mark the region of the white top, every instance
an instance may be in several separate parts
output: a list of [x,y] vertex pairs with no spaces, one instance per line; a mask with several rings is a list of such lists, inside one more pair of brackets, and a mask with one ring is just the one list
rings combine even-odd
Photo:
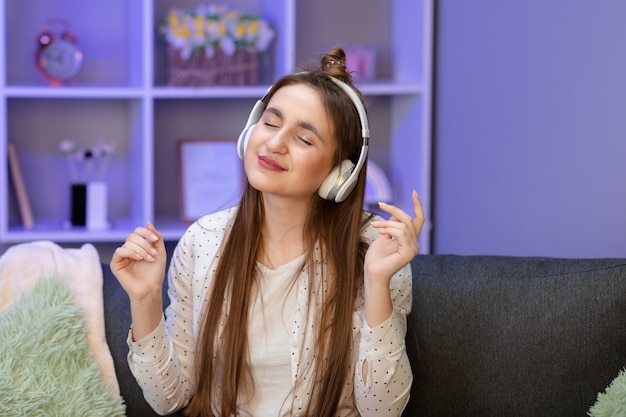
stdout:
[[251,370],[254,382],[254,394],[250,403],[244,403],[241,407],[243,411],[256,417],[279,417],[291,415],[291,404],[293,400],[291,389],[291,336],[297,305],[294,268],[299,266],[304,259],[304,254],[295,259],[274,269],[258,264],[261,273],[249,316],[249,346],[253,347],[250,351]]
[[[219,255],[218,250],[225,235],[231,229],[235,208],[203,217],[189,227],[179,242],[173,255],[168,276],[170,304],[165,313],[166,317],[151,334],[134,343],[129,336],[129,365],[151,406],[160,414],[169,414],[186,406],[195,392],[193,371],[196,343]],[[307,267],[298,272],[302,259],[296,259],[273,270],[259,264],[265,277],[260,281],[249,330],[252,370],[255,380],[255,395],[252,401],[241,404],[240,415],[301,416],[306,408],[312,375],[312,339],[315,323],[309,322],[308,317],[313,317],[318,303],[308,304],[309,275]],[[410,311],[412,299],[411,270],[409,264],[393,276],[390,283],[394,312],[382,325],[371,328],[363,320],[363,298],[355,300],[353,344],[349,347],[353,359],[350,372],[355,377],[346,381],[337,416],[400,416],[409,398],[412,374],[405,348],[406,316]],[[362,235],[370,241],[379,233],[368,225]],[[323,263],[317,247],[314,268],[323,268]],[[364,360],[368,360],[368,374],[365,383],[361,372]],[[322,288],[322,282],[312,282],[316,290]],[[315,296],[320,300],[322,291],[315,291]],[[306,382],[295,385],[296,380]]]

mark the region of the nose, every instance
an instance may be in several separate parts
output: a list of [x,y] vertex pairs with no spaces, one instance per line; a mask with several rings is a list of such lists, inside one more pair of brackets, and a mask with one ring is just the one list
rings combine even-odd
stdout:
[[281,153],[279,154],[285,153],[287,149],[286,142],[286,133],[282,130],[278,130],[275,134],[268,138],[266,142],[266,146],[269,152],[274,153]]

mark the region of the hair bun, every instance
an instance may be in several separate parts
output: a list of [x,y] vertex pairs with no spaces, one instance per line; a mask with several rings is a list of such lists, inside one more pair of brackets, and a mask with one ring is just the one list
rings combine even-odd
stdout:
[[327,74],[347,83],[352,83],[352,78],[347,70],[346,63],[346,55],[343,49],[336,47],[328,51],[322,58],[320,63],[323,71]]

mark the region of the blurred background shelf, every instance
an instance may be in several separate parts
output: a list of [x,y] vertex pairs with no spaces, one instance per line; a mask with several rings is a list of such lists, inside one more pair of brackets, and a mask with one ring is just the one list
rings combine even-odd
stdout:
[[[228,2],[230,8],[264,15],[277,33],[260,69],[260,86],[167,87],[166,45],[156,28],[169,8],[197,5],[197,0],[111,0],[95,3],[78,0],[0,0],[0,25],[8,42],[0,43],[0,152],[6,155],[8,142],[16,144],[36,222],[34,230],[23,230],[5,158],[0,158],[0,244],[8,244],[33,240],[49,240],[74,243],[87,242],[119,244],[134,227],[153,220],[169,240],[177,240],[187,226],[180,221],[178,172],[176,144],[179,138],[236,140],[255,101],[262,96],[275,79],[294,70],[315,66],[323,53],[332,46],[369,45],[376,49],[376,72],[374,80],[356,82],[368,99],[371,131],[370,156],[391,180],[394,203],[412,212],[410,191],[417,189],[427,211],[430,207],[431,133],[432,0],[354,0],[305,2],[293,0],[242,0]],[[70,210],[70,180],[66,164],[58,149],[58,143],[67,137],[86,144],[100,137],[115,139],[118,146],[107,176],[111,230],[99,231],[63,227]],[[61,87],[49,87],[38,77],[33,64],[37,40],[48,18],[63,17],[69,24],[85,57],[75,83]],[[427,223],[421,238],[422,252],[428,252],[430,227]],[[354,19],[354,11],[359,9],[359,20]]]

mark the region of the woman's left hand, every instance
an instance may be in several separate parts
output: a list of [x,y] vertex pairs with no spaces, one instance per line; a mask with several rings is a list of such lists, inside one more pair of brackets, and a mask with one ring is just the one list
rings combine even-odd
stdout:
[[424,214],[422,205],[417,192],[413,191],[412,196],[414,211],[414,218],[397,207],[384,203],[379,203],[380,208],[391,215],[390,219],[372,222],[372,226],[379,231],[379,236],[371,243],[365,257],[364,264],[365,275],[371,280],[388,283],[393,275],[412,260],[419,251],[418,238],[424,223]]

